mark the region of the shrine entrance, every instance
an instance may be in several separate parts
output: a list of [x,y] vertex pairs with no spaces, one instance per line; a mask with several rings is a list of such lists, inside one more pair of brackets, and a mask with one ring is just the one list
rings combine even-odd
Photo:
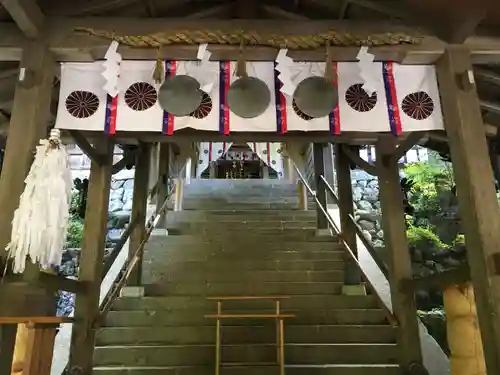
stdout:
[[215,143],[208,147],[208,155],[214,155],[213,159],[206,164],[200,164],[201,168],[204,168],[201,174],[201,178],[207,179],[211,178],[222,179],[277,179],[282,177],[282,164],[281,160],[277,161],[274,159],[281,159],[281,156],[275,155],[269,162],[271,166],[270,168],[264,159],[268,153],[273,154],[271,144],[265,144],[260,147],[255,143],[244,143],[234,143],[218,148]]

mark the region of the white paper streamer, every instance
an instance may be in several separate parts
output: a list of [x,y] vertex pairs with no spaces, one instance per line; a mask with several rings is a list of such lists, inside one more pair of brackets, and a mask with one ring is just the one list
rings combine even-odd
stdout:
[[359,60],[358,66],[360,70],[360,75],[364,83],[363,88],[370,96],[379,89],[378,79],[377,79],[379,72],[377,72],[377,67],[374,63],[374,55],[369,53],[368,52],[368,47],[364,46],[360,48],[357,56],[358,62]]
[[287,56],[288,49],[280,49],[278,54],[275,60],[277,64],[275,69],[279,72],[278,77],[282,85],[279,91],[288,96],[293,96],[296,86],[293,84],[290,69],[294,65],[293,59]]
[[105,78],[106,82],[103,88],[105,92],[114,98],[119,92],[118,83],[118,79],[120,71],[120,64],[122,60],[122,57],[117,51],[119,45],[117,41],[112,41],[105,55],[105,62],[103,63],[104,69],[101,75]]

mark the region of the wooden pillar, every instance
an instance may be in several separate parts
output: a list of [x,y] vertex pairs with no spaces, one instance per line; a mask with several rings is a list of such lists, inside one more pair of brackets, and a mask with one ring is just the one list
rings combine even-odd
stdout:
[[457,190],[462,227],[465,233],[468,259],[474,290],[487,370],[487,374],[500,374],[500,278],[497,271],[498,267],[500,236],[500,212],[497,200],[492,169],[490,163],[477,92],[473,82],[472,65],[469,51],[466,46],[452,46],[447,48],[437,65],[438,81],[441,94],[441,99]]
[[[313,157],[314,169],[315,181],[316,195],[320,203],[326,208],[327,206],[326,191],[320,177],[325,174],[324,153],[324,144],[318,143],[313,143]],[[328,223],[326,218],[322,211],[318,208],[316,209],[317,215],[317,229],[328,229]]]
[[412,278],[412,270],[406,235],[406,226],[402,192],[400,186],[398,160],[392,156],[395,149],[395,139],[391,136],[385,137],[383,136],[376,145],[376,161],[379,180],[381,206],[382,210],[382,220],[385,246],[388,254],[389,281],[391,289],[391,295],[393,311],[399,323],[398,332],[398,347],[400,352],[399,359],[400,364],[404,369],[414,363],[418,365],[422,365],[422,357],[420,345],[417,312],[413,293],[407,295],[399,290],[400,280]]
[[[54,75],[54,64],[53,57],[41,41],[31,41],[24,48],[20,66],[26,69],[27,81],[23,84],[18,83],[16,87],[9,128],[9,135],[7,140],[0,179],[0,249],[4,249],[10,241],[13,215],[19,204],[19,199],[24,189],[24,182],[33,161],[33,151],[39,139],[47,137],[47,122],[49,118],[53,79]],[[16,325],[3,325],[0,330],[0,374],[9,374],[11,370],[12,360],[17,329]],[[0,257],[6,258],[8,252],[0,251]],[[35,81],[29,78],[35,76]]]
[[[335,165],[338,188],[340,223],[342,237],[351,249],[357,256],[357,235],[355,226],[349,215],[354,216],[354,208],[352,187],[351,178],[350,161],[348,157],[343,151],[341,146],[338,143],[335,147]],[[360,272],[356,264],[352,261],[350,257],[346,257],[346,264],[344,276],[344,285],[359,285],[361,280]]]
[[56,326],[44,325],[27,326],[27,335],[25,365],[23,369],[22,375],[51,375],[52,360],[54,347],[54,344],[57,328]]
[[[160,144],[156,143],[151,145],[150,156],[150,171],[148,179],[148,190],[151,190],[157,182],[158,171],[159,165],[159,145]],[[150,201],[151,204],[156,204],[156,200],[157,196],[153,194]]]
[[[148,185],[150,166],[150,161],[151,143],[141,143],[138,147],[134,184],[133,199],[131,217],[139,219],[139,223],[132,232],[130,236],[129,247],[129,258],[132,258],[135,252],[145,238],[146,228],[146,217],[148,193]],[[141,258],[129,277],[127,285],[132,286],[140,286],[142,282],[142,254]]]
[[[158,179],[160,180],[158,187],[157,196],[157,203],[156,207],[157,211],[160,209],[168,195],[168,190],[170,159],[170,143],[161,143],[159,147]],[[165,214],[160,220],[159,227],[166,229]]]
[[90,375],[92,371],[93,354],[94,350],[95,330],[92,325],[99,313],[99,300],[107,227],[108,209],[113,153],[113,143],[108,139],[93,143],[95,148],[105,157],[102,165],[92,162],[89,180],[88,195],[84,226],[83,243],[80,261],[79,280],[88,283],[90,289],[84,294],[77,294],[74,315],[78,322],[73,325],[69,362],[69,369],[81,369],[83,375]]

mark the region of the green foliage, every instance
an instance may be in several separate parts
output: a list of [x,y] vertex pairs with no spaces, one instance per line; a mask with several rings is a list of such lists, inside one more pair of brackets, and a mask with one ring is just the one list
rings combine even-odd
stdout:
[[415,248],[424,250],[429,249],[436,249],[440,250],[448,248],[448,246],[440,240],[440,238],[432,230],[428,228],[415,226],[410,224],[407,229],[407,238],[410,245]]
[[416,248],[441,250],[454,245],[459,233],[458,208],[453,190],[455,184],[451,164],[442,160],[437,154],[430,152],[429,162],[409,164],[404,169],[405,177],[413,183],[408,195],[409,202],[414,210],[413,215],[409,218],[407,233],[409,244]]
[[79,198],[79,193],[75,191],[72,193],[70,210],[71,214],[69,222],[68,230],[66,248],[80,248],[82,244],[83,236],[83,232],[84,224],[82,219],[78,215],[77,217]]

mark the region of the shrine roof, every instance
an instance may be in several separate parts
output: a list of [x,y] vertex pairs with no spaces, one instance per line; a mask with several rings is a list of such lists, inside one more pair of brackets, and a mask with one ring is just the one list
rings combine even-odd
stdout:
[[[124,53],[124,58],[139,59],[154,59],[157,55],[159,46],[151,42],[157,40],[162,45],[168,44],[166,52],[186,58],[196,53],[185,45],[188,38],[193,44],[201,38],[213,38],[214,32],[220,32],[219,39],[226,39],[225,45],[214,49],[214,55],[221,58],[235,55],[242,37],[263,45],[253,50],[256,59],[268,59],[282,39],[287,41],[297,59],[312,60],[324,60],[324,42],[328,40],[343,49],[334,50],[342,61],[353,60],[360,44],[375,45],[374,52],[377,58],[405,63],[434,63],[448,43],[466,43],[471,48],[476,70],[475,74],[485,123],[494,127],[500,126],[500,102],[497,98],[500,87],[500,69],[496,66],[500,60],[500,7],[490,0],[443,0],[438,2],[430,0],[258,0],[70,0],[1,0],[0,7],[0,124],[9,122],[22,44],[28,39],[38,38],[47,43],[60,61],[90,61],[101,58],[111,37],[133,37],[123,41],[132,48]],[[301,37],[304,41],[292,44],[293,37]],[[54,79],[54,90],[58,90],[58,79]],[[54,112],[57,107],[56,101],[52,107]],[[80,35],[74,35],[77,28]]]

